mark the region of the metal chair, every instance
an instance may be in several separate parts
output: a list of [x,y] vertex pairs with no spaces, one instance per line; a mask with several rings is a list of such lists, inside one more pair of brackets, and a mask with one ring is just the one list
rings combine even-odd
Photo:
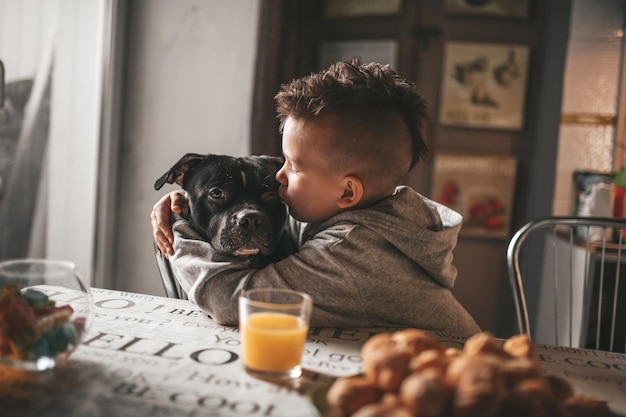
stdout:
[[168,259],[159,249],[155,242],[153,242],[157,264],[166,296],[170,298],[183,299],[188,299],[186,292],[182,288],[176,279]]
[[528,334],[535,342],[619,352],[624,352],[626,348],[626,285],[620,283],[621,276],[626,274],[626,254],[626,233],[622,239],[626,223],[624,219],[592,217],[548,217],[528,223],[518,230],[508,244],[507,255],[508,273],[516,309],[519,331]]

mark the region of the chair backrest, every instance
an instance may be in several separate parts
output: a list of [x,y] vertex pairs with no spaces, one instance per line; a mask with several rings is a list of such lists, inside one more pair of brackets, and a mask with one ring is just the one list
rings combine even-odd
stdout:
[[184,299],[188,299],[186,292],[182,288],[176,279],[168,258],[161,252],[157,245],[153,242],[157,264],[166,296],[170,298]]
[[548,217],[528,223],[518,230],[509,242],[507,253],[508,273],[516,309],[518,326],[521,333],[526,333],[536,342],[620,352],[624,352],[626,348],[626,285],[619,280],[626,272],[626,219],[591,217]]

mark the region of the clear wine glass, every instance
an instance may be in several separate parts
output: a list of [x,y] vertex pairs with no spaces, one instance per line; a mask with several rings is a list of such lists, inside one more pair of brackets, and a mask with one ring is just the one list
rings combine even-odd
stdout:
[[22,259],[0,262],[0,365],[32,371],[39,371],[53,368],[64,362],[80,343],[90,324],[92,309],[92,300],[89,285],[76,270],[75,266],[72,262],[57,260],[35,259]]

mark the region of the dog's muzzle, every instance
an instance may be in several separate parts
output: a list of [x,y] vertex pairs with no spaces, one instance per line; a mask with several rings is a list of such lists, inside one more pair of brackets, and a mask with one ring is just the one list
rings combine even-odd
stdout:
[[233,248],[232,254],[236,256],[253,256],[260,253],[267,254],[273,250],[273,245],[270,221],[267,215],[257,210],[246,209],[238,212],[231,220],[231,225],[228,229],[223,231],[222,242],[227,241],[229,246]]

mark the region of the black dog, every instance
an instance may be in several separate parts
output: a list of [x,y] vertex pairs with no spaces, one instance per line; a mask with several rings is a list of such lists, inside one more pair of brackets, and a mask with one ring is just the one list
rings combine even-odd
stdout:
[[157,191],[166,183],[176,183],[187,192],[189,207],[188,213],[184,216],[194,228],[217,252],[250,258],[252,264],[260,266],[274,260],[276,255],[275,250],[280,241],[287,217],[287,212],[278,195],[278,183],[274,176],[283,163],[282,158],[267,156],[236,157],[210,154],[204,155],[189,153],[184,156],[154,183],[154,187]]

